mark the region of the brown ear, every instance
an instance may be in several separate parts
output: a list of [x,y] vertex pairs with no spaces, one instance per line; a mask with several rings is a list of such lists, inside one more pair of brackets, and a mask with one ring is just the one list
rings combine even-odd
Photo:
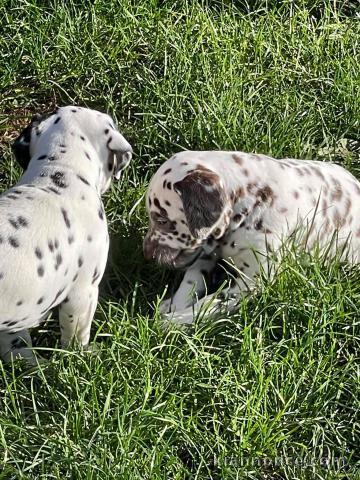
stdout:
[[226,199],[223,189],[220,184],[220,178],[216,173],[204,167],[198,168],[192,171],[185,177],[181,181],[174,183],[174,189],[181,197],[185,214],[190,232],[196,238],[206,238],[214,225],[219,219],[224,208]]

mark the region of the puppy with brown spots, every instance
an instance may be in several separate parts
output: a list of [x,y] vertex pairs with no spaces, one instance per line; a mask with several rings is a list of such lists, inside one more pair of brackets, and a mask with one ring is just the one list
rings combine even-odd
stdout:
[[195,312],[210,300],[209,295],[202,298],[206,292],[205,279],[220,259],[230,259],[241,273],[237,279],[236,286],[230,288],[226,297],[238,299],[254,287],[256,277],[261,268],[270,275],[272,259],[268,252],[276,252],[287,237],[303,232],[297,238],[310,251],[315,245],[324,246],[336,235],[335,250],[347,245],[349,261],[358,262],[360,250],[360,182],[341,166],[326,162],[285,159],[278,160],[267,156],[239,152],[203,151],[188,151],[176,154],[162,165],[151,180],[147,194],[147,207],[150,219],[150,226],[144,242],[144,256],[168,267],[185,269],[184,278],[174,296],[162,303],[161,309],[164,314],[172,313],[172,320],[181,323],[191,323]]
[[84,346],[88,345],[91,325],[98,298],[98,286],[104,271],[108,253],[108,231],[101,198],[110,185],[112,178],[119,178],[122,170],[131,161],[132,148],[115,126],[113,120],[106,114],[80,107],[69,106],[58,109],[48,116],[36,116],[14,143],[13,148],[17,160],[26,171],[15,186],[0,196],[0,356],[7,361],[13,357],[23,357],[31,362],[35,361],[31,347],[31,339],[28,329],[38,324],[52,308],[59,306],[61,341],[64,347],[74,340]]

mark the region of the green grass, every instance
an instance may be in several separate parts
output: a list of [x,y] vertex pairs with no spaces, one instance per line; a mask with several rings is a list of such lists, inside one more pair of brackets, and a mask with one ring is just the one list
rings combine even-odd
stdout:
[[360,68],[360,26],[357,2],[314,1],[248,1],[221,2],[140,0],[43,2],[32,0],[0,0],[0,147],[3,158],[0,181],[2,191],[21,175],[10,152],[10,142],[35,111],[49,110],[56,104],[76,103],[112,113],[135,150],[134,160],[121,183],[113,186],[105,201],[111,232],[111,253],[92,332],[98,348],[96,354],[58,350],[59,331],[54,321],[36,331],[37,344],[53,349],[50,364],[30,371],[18,365],[0,365],[0,479],[313,479],[359,479],[359,335],[360,270],[290,252],[273,282],[262,281],[262,289],[241,303],[238,315],[199,324],[191,331],[161,330],[156,304],[174,275],[142,260],[141,241],[147,226],[143,202],[139,202],[157,165],[178,149],[235,149],[306,158],[317,158],[321,150],[360,176],[359,155],[340,147],[348,139],[359,140]]

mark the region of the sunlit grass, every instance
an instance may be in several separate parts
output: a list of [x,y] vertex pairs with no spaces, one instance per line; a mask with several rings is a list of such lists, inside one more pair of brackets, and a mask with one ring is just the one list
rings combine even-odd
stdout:
[[102,109],[114,115],[135,150],[134,160],[120,183],[113,186],[105,201],[111,236],[111,251],[93,329],[96,352],[62,351],[58,346],[59,330],[54,322],[36,332],[37,342],[51,362],[31,371],[18,366],[0,365],[0,479],[152,479],[314,479],[357,478],[359,435],[359,314],[360,284],[358,271],[336,262],[328,263],[290,251],[272,282],[264,280],[256,294],[244,300],[235,316],[200,323],[190,330],[162,330],[156,304],[175,275],[143,261],[141,243],[147,224],[142,198],[151,175],[163,160],[178,149],[235,149],[314,159],[320,150],[359,175],[359,155],[338,145],[345,139],[359,140],[360,25],[354,2],[325,1],[299,2],[246,2],[156,1],[45,2],[41,1],[0,1],[0,146],[3,158],[0,180],[3,191],[21,175],[10,152],[9,143],[34,112],[70,103]]

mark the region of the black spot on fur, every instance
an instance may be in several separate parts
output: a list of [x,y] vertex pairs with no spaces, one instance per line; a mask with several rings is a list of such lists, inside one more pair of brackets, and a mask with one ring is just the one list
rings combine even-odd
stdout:
[[67,188],[68,186],[68,185],[65,181],[65,176],[63,172],[57,171],[50,175],[50,177],[52,181],[57,187],[62,188]]
[[57,238],[56,238],[54,242],[55,249],[58,249],[59,247],[59,242]]
[[16,304],[17,306],[21,306],[23,304],[23,300],[19,300]]
[[4,278],[4,273],[2,272],[0,272],[0,280]]
[[44,267],[41,265],[40,265],[37,270],[38,276],[42,277],[44,274]]
[[91,158],[89,154],[87,153],[89,152],[85,152],[85,155],[88,160],[91,160]]
[[47,156],[48,155],[44,154],[40,156],[39,155],[38,160],[43,160],[47,158]]
[[24,217],[20,216],[17,218],[18,224],[22,227],[26,227],[28,226],[28,222]]
[[57,124],[61,119],[61,117],[57,117],[57,118],[54,123],[55,124]]
[[76,273],[73,278],[72,281],[73,282],[75,282],[76,281],[78,277],[78,273]]
[[9,244],[14,248],[18,248],[19,247],[19,243],[17,239],[14,237],[10,236],[8,239]]
[[69,219],[67,211],[63,208],[61,208],[62,216],[63,214],[64,221],[68,229],[69,227],[70,229],[71,224]]
[[13,219],[11,218],[8,220],[10,224],[13,228],[18,229],[19,227],[18,223]]
[[69,235],[68,238],[68,243],[69,245],[73,243],[74,241],[74,237],[73,235]]
[[79,269],[83,264],[83,258],[80,256],[78,259],[78,263]]
[[166,170],[163,175],[165,175],[169,173],[169,171],[170,173],[172,169],[170,168]]
[[43,302],[44,298],[42,297],[40,297],[37,302],[38,306],[39,305]]
[[98,213],[100,219],[103,220],[104,218],[104,216],[102,208],[99,208]]
[[50,192],[54,193],[58,195],[62,195],[61,194],[56,188],[52,187],[48,187],[47,191],[48,190]]
[[80,135],[80,139],[83,141],[85,141],[85,137],[82,135]]
[[90,242],[92,242],[92,236],[90,235],[87,236],[87,241]]
[[52,155],[48,157],[49,161],[55,161],[57,157],[54,155]]
[[97,281],[100,276],[100,274],[97,269],[96,267],[93,274],[92,283],[93,284]]
[[104,133],[107,135],[109,133],[109,129],[105,129]]
[[59,270],[58,269],[62,262],[62,256],[59,252],[56,256],[55,270]]
[[48,240],[48,246],[50,251],[53,252],[54,250],[54,245],[52,240]]
[[41,259],[43,256],[41,249],[38,247],[36,247],[35,250],[35,254],[38,259]]
[[85,178],[80,175],[77,175],[77,176],[81,182],[82,180],[82,182],[87,185],[91,185],[90,184]]
[[71,109],[71,112],[76,113],[77,111],[77,109]]
[[69,297],[65,297],[65,300],[64,298],[63,303],[68,303],[69,301]]

